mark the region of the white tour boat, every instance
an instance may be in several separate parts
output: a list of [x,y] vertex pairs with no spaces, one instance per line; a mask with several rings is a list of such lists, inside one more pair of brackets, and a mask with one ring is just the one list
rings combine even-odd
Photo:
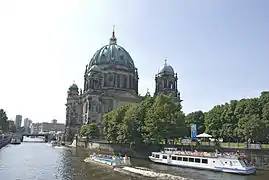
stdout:
[[10,144],[21,144],[21,138],[19,136],[16,136],[12,137]]
[[113,167],[118,167],[118,168],[126,166],[131,166],[130,157],[124,156],[126,157],[113,156],[109,155],[95,154],[95,153],[83,161],[88,162],[90,161],[95,162],[106,165]]
[[227,155],[215,153],[200,152],[178,151],[177,148],[164,148],[164,151],[158,152],[152,152],[152,155],[148,157],[153,162],[176,166],[186,167],[217,171],[224,172],[240,174],[254,174],[256,171],[256,167],[248,162],[245,157],[238,154],[234,155]]

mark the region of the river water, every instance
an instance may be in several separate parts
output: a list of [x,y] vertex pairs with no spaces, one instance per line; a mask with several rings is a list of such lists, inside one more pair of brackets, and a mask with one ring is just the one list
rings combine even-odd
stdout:
[[[83,161],[89,154],[88,150],[76,148],[56,147],[51,147],[46,143],[28,142],[24,142],[19,145],[9,145],[1,149],[0,150],[0,180],[140,180],[159,179],[157,178],[152,178],[141,176],[137,176],[133,174],[124,174],[107,167],[93,163],[87,163]],[[132,159],[132,165],[149,168],[157,172],[170,174],[177,179],[204,180],[269,180],[269,171],[258,171],[256,175],[247,176],[235,175],[226,173],[222,173],[184,168],[174,167],[156,164],[150,162],[146,160]],[[166,179],[172,179],[171,177]]]

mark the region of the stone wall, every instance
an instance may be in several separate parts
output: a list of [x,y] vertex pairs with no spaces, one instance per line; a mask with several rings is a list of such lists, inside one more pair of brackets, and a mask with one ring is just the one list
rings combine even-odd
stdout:
[[159,145],[147,145],[143,144],[139,146],[132,146],[131,148],[130,144],[115,144],[109,143],[102,141],[96,141],[86,142],[85,140],[81,140],[81,139],[77,142],[77,146],[80,147],[82,147],[90,149],[92,151],[100,152],[108,154],[126,154],[129,156],[137,158],[148,158],[152,151],[159,151],[162,147]]
[[1,136],[0,139],[0,149],[10,143],[11,138],[8,136]]

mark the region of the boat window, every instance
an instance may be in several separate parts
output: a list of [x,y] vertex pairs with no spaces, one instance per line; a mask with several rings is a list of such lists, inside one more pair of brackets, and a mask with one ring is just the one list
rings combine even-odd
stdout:
[[176,160],[176,156],[172,156],[172,160]]
[[208,163],[208,160],[206,159],[202,159],[202,163],[208,164],[206,163]]
[[212,162],[215,163],[215,161]]
[[167,159],[167,156],[165,155],[163,155],[163,159]]
[[156,154],[155,157],[158,158],[160,157],[159,154]]
[[242,166],[244,167],[248,166],[247,165],[244,160],[241,160],[239,161]]
[[246,159],[243,159],[244,162],[246,166],[249,166],[250,165]]
[[183,161],[188,161],[188,158],[187,157],[183,157]]
[[194,162],[194,158],[189,158],[189,162]]
[[178,161],[182,161],[182,157],[177,157],[177,159]]
[[200,159],[195,158],[195,162],[198,163],[202,162],[200,160]]

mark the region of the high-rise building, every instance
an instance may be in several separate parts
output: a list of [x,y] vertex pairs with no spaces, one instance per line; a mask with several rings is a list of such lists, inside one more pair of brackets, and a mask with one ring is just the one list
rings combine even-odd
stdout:
[[22,118],[22,116],[20,115],[16,115],[15,121],[15,125],[17,129],[21,128]]
[[30,133],[30,129],[32,122],[29,118],[25,118],[24,121],[24,130],[26,133]]
[[26,118],[24,120],[24,128],[27,129],[28,128],[28,124],[29,120],[30,119]]

